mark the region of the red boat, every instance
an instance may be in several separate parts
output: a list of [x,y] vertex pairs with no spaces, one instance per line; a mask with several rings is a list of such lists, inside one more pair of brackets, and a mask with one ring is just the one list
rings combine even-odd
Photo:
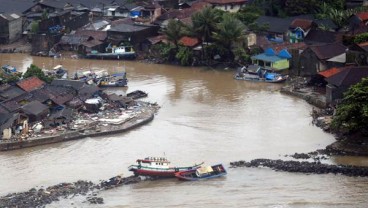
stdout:
[[200,167],[204,163],[198,164],[196,164],[192,166],[184,167],[170,167],[170,163],[166,158],[162,157],[148,157],[144,159],[138,159],[137,161],[137,165],[132,165],[128,167],[129,171],[131,171],[137,176],[159,177],[159,178],[163,177],[166,178],[171,177],[175,177],[175,173],[181,171],[194,170]]

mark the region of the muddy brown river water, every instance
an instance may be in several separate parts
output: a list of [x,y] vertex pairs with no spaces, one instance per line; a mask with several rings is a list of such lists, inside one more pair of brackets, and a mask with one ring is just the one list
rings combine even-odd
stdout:
[[[230,161],[247,160],[257,158],[286,159],[285,154],[304,153],[323,148],[334,141],[333,136],[312,125],[310,114],[312,107],[302,100],[281,94],[277,91],[283,85],[237,81],[232,79],[233,72],[199,68],[188,68],[173,66],[148,64],[135,62],[61,59],[34,57],[22,54],[0,54],[0,65],[7,64],[16,66],[19,71],[24,71],[32,63],[42,67],[49,68],[61,64],[70,71],[93,69],[105,69],[111,72],[118,72],[125,67],[129,79],[128,88],[117,88],[108,90],[124,93],[138,89],[148,92],[149,96],[146,101],[157,102],[161,107],[153,122],[129,132],[106,137],[91,138],[0,153],[0,196],[10,192],[27,190],[33,187],[48,186],[64,182],[73,182],[79,179],[97,181],[121,174],[125,176],[132,175],[126,168],[137,159],[148,156],[159,156],[166,155],[174,165],[189,165],[203,161],[208,164],[223,163],[227,168]],[[368,178],[352,177],[336,175],[309,175],[297,173],[277,172],[264,168],[229,168],[227,177],[199,182],[181,182],[174,179],[154,181],[147,181],[102,192],[98,195],[103,197],[105,204],[93,206],[83,202],[86,197],[76,197],[51,204],[47,207],[213,207],[368,207]],[[368,166],[368,157],[334,157],[325,162],[335,164],[351,164]]]

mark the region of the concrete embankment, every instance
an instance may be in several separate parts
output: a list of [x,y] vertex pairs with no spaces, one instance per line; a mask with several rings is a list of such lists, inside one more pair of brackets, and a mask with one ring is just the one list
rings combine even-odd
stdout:
[[42,137],[37,137],[24,140],[8,141],[4,141],[0,142],[0,150],[5,151],[18,149],[54,143],[66,141],[79,139],[87,137],[93,137],[102,136],[119,133],[125,132],[127,131],[145,124],[153,120],[155,114],[151,111],[146,111],[142,113],[120,125],[113,128],[107,130],[103,130],[99,131],[97,127],[95,130],[89,131],[82,130],[78,131],[76,130],[72,131],[68,131],[57,135]]
[[309,103],[310,104],[315,106],[319,108],[326,108],[327,106],[326,100],[325,96],[308,89],[308,88],[297,90],[292,90],[294,89],[290,86],[286,86],[281,88],[280,92],[285,94],[297,97],[303,99]]

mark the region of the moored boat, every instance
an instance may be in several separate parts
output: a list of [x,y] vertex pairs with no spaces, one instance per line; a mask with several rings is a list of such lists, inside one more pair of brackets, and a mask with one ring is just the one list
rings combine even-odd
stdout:
[[204,166],[196,169],[184,171],[180,171],[176,173],[175,172],[175,177],[179,179],[180,180],[191,181],[195,181],[199,180],[215,178],[219,177],[224,176],[228,173],[222,164],[216,164],[218,165],[208,166]]
[[263,68],[257,65],[250,65],[252,66],[244,67],[240,68],[237,72],[234,77],[234,79],[238,80],[242,80],[260,82],[277,83],[281,83],[286,81],[288,77],[287,75],[284,75],[274,72],[271,70]]
[[106,52],[102,52],[94,51],[91,52],[86,54],[86,58],[99,59],[134,59],[136,58],[136,54],[132,46],[127,46],[111,47],[111,45],[110,45],[106,48]]
[[137,176],[145,176],[157,178],[166,178],[175,177],[175,173],[181,171],[195,170],[200,167],[203,163],[185,167],[171,167],[170,165],[170,161],[169,161],[164,157],[148,157],[146,158],[137,160],[137,165],[132,165],[128,167],[129,171],[131,171]]

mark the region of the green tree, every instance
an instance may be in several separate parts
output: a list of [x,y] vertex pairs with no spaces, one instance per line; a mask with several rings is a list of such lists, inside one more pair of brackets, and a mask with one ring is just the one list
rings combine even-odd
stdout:
[[187,32],[187,30],[185,26],[182,22],[172,19],[170,19],[167,26],[163,31],[169,41],[173,42],[175,46],[175,48],[178,48],[178,42]]
[[308,14],[310,13],[318,10],[318,6],[320,3],[320,1],[318,0],[286,0],[285,3],[284,8],[288,15],[297,15]]
[[54,79],[45,75],[41,68],[40,68],[35,65],[31,64],[30,67],[28,67],[26,72],[23,74],[23,78],[27,78],[30,77],[35,76],[44,81],[48,83],[49,83]]
[[361,33],[363,34],[356,35],[354,38],[353,42],[356,43],[360,43],[368,41],[368,33]]
[[39,22],[37,21],[33,21],[31,24],[31,32],[34,33],[38,33],[39,29]]
[[248,6],[241,8],[238,12],[234,13],[235,18],[239,19],[244,25],[248,26],[253,23],[254,23],[257,18],[262,15],[264,15],[264,11],[259,8],[259,7],[253,5],[249,5],[251,6]]
[[220,20],[220,15],[219,17],[220,12],[210,7],[206,7],[205,9],[192,15],[192,30],[198,38],[200,38],[202,41],[209,42],[212,34],[216,29],[216,24],[221,21]]
[[192,63],[193,57],[193,53],[191,49],[187,47],[183,46],[179,46],[179,50],[177,54],[176,53],[176,58],[179,60],[181,65],[186,66],[190,65]]
[[336,130],[346,129],[351,133],[363,133],[364,135],[368,135],[368,128],[367,130],[368,122],[368,78],[363,78],[362,81],[351,87],[348,90],[345,94],[341,104],[338,105],[337,110],[332,122],[332,128]]
[[[221,44],[223,45],[226,50],[228,50],[229,57],[232,62],[234,59],[234,54],[232,50],[234,46],[234,43],[240,43],[245,41],[244,31],[245,27],[243,23],[239,20],[228,14],[224,14],[223,19],[221,22],[217,24],[217,31],[213,33],[214,38]],[[242,44],[240,44],[240,47],[242,47]]]

